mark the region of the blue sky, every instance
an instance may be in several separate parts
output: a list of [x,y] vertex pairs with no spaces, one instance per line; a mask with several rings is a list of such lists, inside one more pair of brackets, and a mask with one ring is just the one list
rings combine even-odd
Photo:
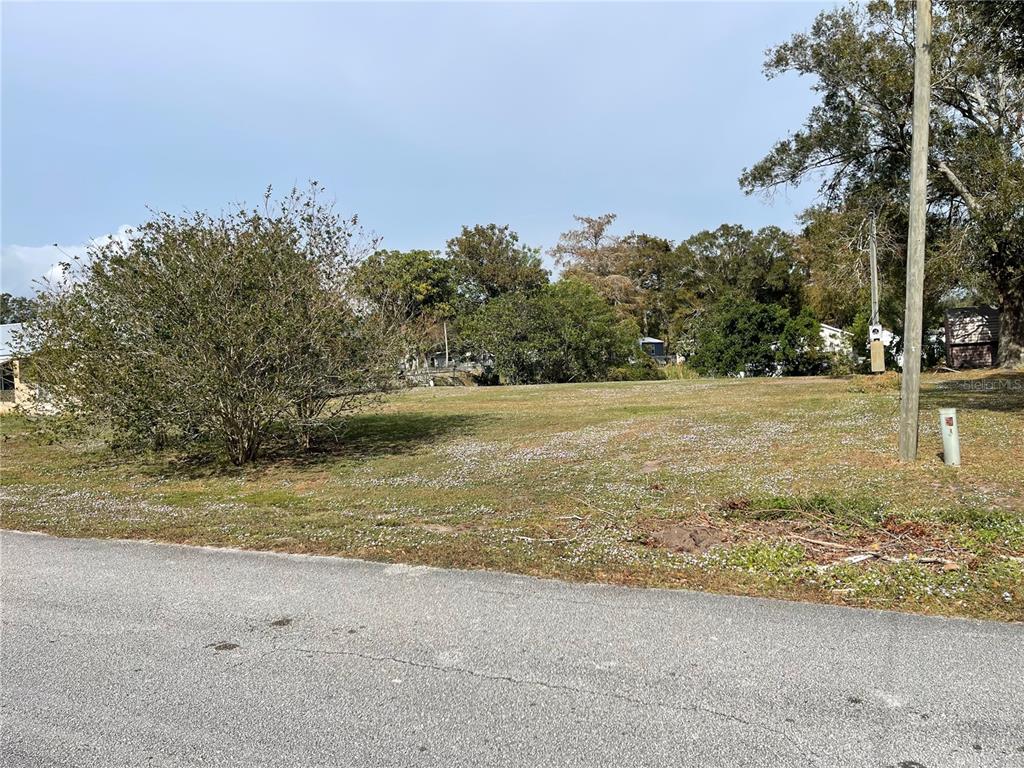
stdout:
[[354,213],[391,248],[441,248],[463,223],[508,223],[530,244],[550,248],[575,214],[618,213],[620,232],[643,231],[677,240],[723,222],[792,227],[795,214],[812,200],[813,188],[793,190],[768,202],[741,194],[736,176],[801,121],[814,100],[808,80],[790,76],[767,82],[761,71],[764,50],[810,24],[822,4],[764,3],[550,4],[2,4],[2,289],[20,294],[58,258],[52,243],[74,253],[86,242],[147,218],[147,209],[218,209],[233,201],[256,201],[267,184],[282,188],[314,178],[325,184],[342,213]]

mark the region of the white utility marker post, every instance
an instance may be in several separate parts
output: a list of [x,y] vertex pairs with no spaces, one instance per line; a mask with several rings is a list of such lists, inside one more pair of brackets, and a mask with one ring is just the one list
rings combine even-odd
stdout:
[[931,0],[916,0],[915,51],[908,241],[902,382],[900,419],[898,441],[900,459],[905,462],[916,460],[918,440],[921,352],[923,329],[922,319],[927,197],[927,172],[930,93]]
[[940,426],[943,442],[943,457],[945,465],[954,466],[959,466],[961,462],[960,457],[960,446],[956,408],[944,408],[939,411]]

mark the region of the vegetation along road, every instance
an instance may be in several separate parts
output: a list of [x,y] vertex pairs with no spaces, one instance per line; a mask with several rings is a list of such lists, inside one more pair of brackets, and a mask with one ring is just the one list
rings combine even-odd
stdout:
[[[892,378],[697,380],[489,388],[431,388],[398,393],[376,412],[352,417],[346,435],[317,443],[299,458],[289,450],[240,469],[169,452],[131,459],[99,443],[47,439],[35,425],[12,416],[3,419],[3,527],[73,537],[113,537],[333,555],[634,585],[681,587],[929,613],[1023,620],[1024,602],[1024,375],[1007,373],[926,375],[923,399],[922,459],[908,466],[895,460],[898,387]],[[939,406],[960,407],[963,467],[943,466],[937,420]]]

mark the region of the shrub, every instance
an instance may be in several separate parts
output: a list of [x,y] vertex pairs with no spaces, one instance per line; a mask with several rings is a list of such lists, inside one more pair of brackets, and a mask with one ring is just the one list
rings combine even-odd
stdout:
[[667,378],[664,368],[648,357],[645,355],[633,362],[611,368],[608,374],[608,379],[612,381],[640,381],[663,380]]
[[343,220],[317,200],[315,183],[308,192],[293,191],[276,204],[267,192],[262,208],[239,207],[216,218],[204,213],[178,215],[160,213],[126,237],[92,247],[83,261],[69,266],[70,277],[48,287],[40,296],[38,317],[27,327],[26,340],[33,350],[36,376],[63,411],[109,424],[118,443],[161,447],[170,438],[218,441],[238,465],[256,458],[273,428],[285,427],[307,445],[312,428],[328,410],[335,414],[358,406],[387,386],[394,360],[387,327],[352,300],[347,282],[361,251],[356,219]]
[[639,334],[634,322],[619,320],[614,311],[587,283],[574,279],[564,279],[531,293],[508,293],[487,302],[465,322],[460,330],[460,343],[482,356],[489,355],[493,360],[493,370],[505,383],[520,384],[604,380],[613,367],[626,365],[636,352],[636,340]]
[[749,299],[733,296],[722,299],[712,306],[698,322],[695,337],[695,351],[688,361],[701,373],[717,376],[742,374],[758,376],[775,374],[777,370],[775,344],[788,319],[788,311],[775,305],[763,304]]

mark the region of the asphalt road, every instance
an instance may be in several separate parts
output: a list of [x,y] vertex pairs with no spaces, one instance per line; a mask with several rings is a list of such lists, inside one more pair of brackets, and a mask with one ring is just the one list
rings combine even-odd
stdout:
[[5,532],[0,537],[2,615],[0,764],[7,766],[876,766],[1024,766],[1024,627],[681,592],[574,585],[494,573],[462,572],[327,558],[237,552],[131,542],[71,540]]

